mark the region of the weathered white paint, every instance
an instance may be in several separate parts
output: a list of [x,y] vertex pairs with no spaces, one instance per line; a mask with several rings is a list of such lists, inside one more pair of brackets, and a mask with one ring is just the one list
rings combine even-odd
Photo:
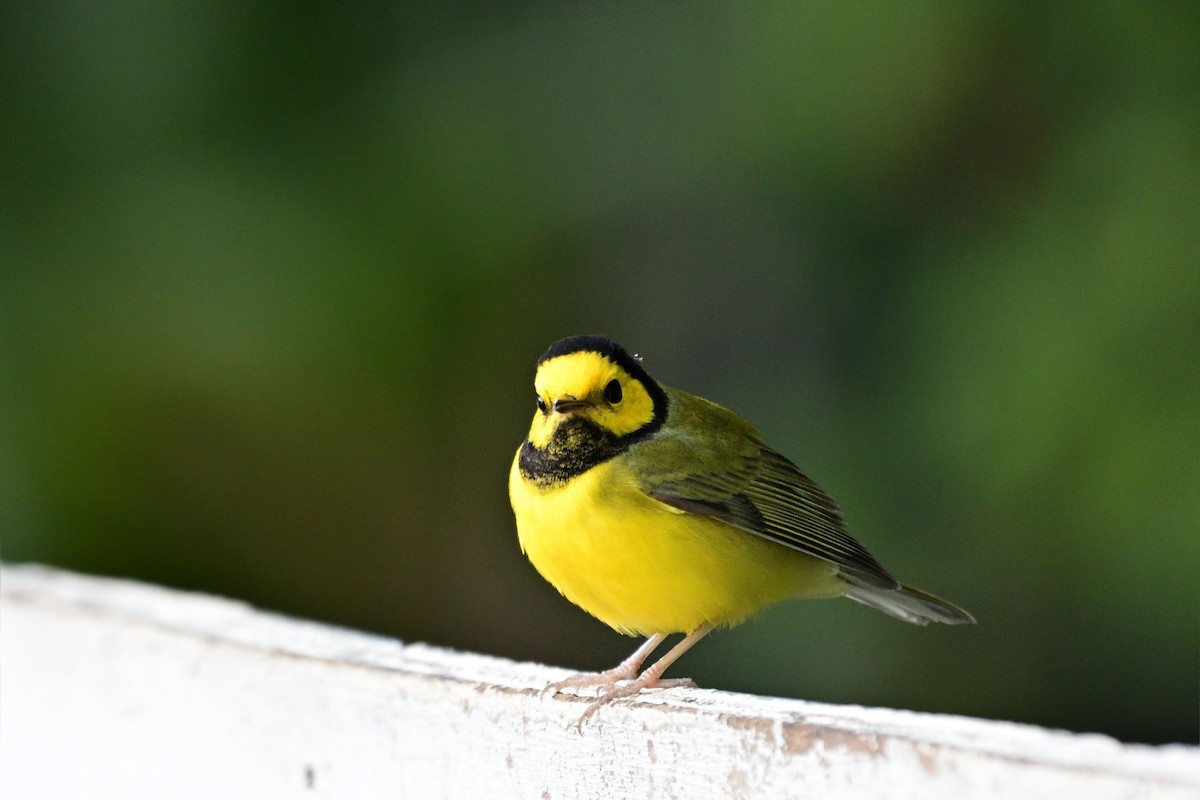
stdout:
[[814,797],[829,800],[844,798],[1200,798],[1200,749],[1125,745],[1103,736],[1070,734],[1008,723],[872,708],[846,707],[691,689],[671,689],[605,708],[580,732],[575,727],[587,700],[570,696],[539,697],[539,688],[565,674],[560,670],[401,642],[262,613],[238,602],[32,567],[0,568],[0,796],[7,798],[357,798]]

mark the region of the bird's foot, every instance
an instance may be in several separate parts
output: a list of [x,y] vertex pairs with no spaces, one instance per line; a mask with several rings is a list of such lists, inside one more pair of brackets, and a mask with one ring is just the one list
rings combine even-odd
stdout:
[[591,686],[611,686],[619,681],[632,679],[637,676],[647,656],[666,638],[665,634],[659,633],[651,636],[632,654],[620,664],[614,668],[597,673],[582,673],[571,676],[561,681],[549,684],[542,692],[543,697],[547,692],[556,692],[568,688],[583,688]]
[[637,674],[637,667],[632,667],[622,664],[617,667],[597,673],[579,673],[557,682],[550,683],[542,690],[542,694],[551,693],[557,693],[565,689],[577,689],[595,686],[611,686],[622,680],[629,680],[635,678]]
[[[696,686],[691,679],[662,679],[663,672],[686,651],[713,629],[712,624],[706,623],[693,630],[666,654],[651,666],[638,674],[641,665],[649,654],[666,638],[666,634],[654,634],[631,656],[615,668],[600,673],[575,675],[546,687],[544,691],[558,691],[565,688],[581,688],[591,686],[603,686],[598,698],[590,704],[576,726],[581,733],[584,723],[594,715],[599,708],[616,700],[633,696],[645,689]],[[617,686],[619,681],[630,680],[626,685]]]
[[689,678],[662,679],[652,667],[630,682],[622,685],[610,684],[606,689],[602,690],[598,698],[590,704],[577,723],[577,727],[582,733],[582,726],[602,707],[614,701],[625,698],[632,697],[647,689],[663,689],[679,687],[696,687],[695,682]]

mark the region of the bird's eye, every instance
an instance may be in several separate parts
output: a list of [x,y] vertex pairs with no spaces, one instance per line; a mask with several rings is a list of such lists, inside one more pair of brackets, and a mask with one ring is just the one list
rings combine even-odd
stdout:
[[544,399],[540,396],[536,396],[536,404],[539,411],[544,414],[548,414],[548,407]]
[[614,405],[618,403],[622,400],[623,394],[621,384],[617,379],[612,379],[606,386],[604,392],[604,398],[610,404]]

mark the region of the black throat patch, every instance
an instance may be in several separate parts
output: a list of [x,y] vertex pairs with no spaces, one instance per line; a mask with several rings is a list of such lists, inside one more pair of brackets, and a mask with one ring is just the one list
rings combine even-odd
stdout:
[[520,449],[518,468],[523,478],[542,488],[564,483],[621,454],[636,442],[646,438],[662,425],[658,419],[632,433],[621,437],[603,430],[591,421],[580,418],[567,419],[559,425],[544,449],[538,449],[526,438]]

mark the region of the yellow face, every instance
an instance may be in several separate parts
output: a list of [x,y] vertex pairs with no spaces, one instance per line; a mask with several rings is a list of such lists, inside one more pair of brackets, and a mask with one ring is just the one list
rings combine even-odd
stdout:
[[655,414],[654,401],[644,385],[619,365],[600,353],[588,351],[577,351],[554,357],[541,363],[534,378],[538,404],[528,439],[536,448],[545,448],[559,425],[572,417],[588,419],[603,430],[619,437],[632,433],[653,421]]

